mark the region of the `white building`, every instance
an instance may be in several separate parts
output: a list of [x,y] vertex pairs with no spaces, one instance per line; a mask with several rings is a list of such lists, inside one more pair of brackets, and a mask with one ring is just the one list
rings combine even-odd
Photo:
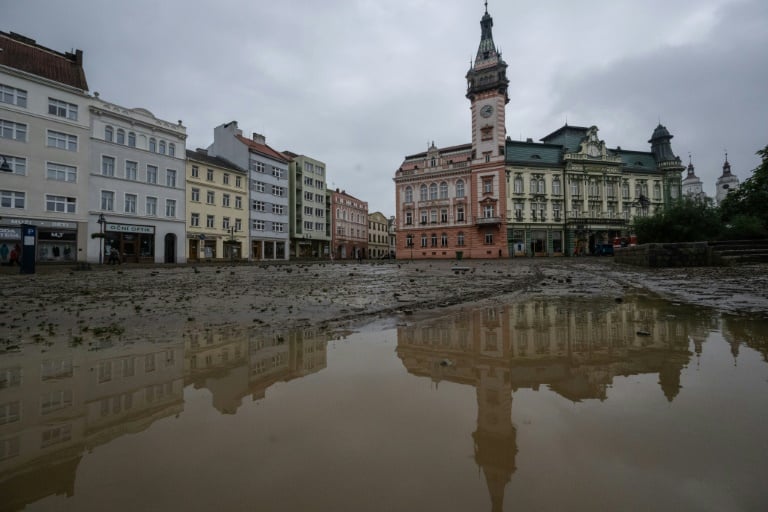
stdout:
[[289,256],[289,187],[288,172],[289,158],[267,145],[264,136],[256,133],[249,139],[244,137],[235,120],[216,127],[214,131],[214,141],[207,150],[209,156],[224,158],[241,168],[249,170],[249,181],[251,258],[257,260],[287,260]]
[[103,250],[101,261],[107,261],[113,248],[118,251],[122,262],[168,263],[182,263],[186,262],[185,245],[185,198],[186,128],[179,122],[173,123],[157,119],[151,112],[140,108],[128,109],[99,99],[97,94],[91,105],[91,140],[88,233],[104,233],[104,238],[89,238],[88,260],[97,263]]
[[39,45],[33,40],[17,34],[0,32],[0,165],[5,172],[0,172],[0,262],[7,263],[15,246],[21,247],[21,225],[29,225],[37,228],[36,262],[84,261],[86,257],[88,209],[87,200],[89,149],[89,105],[88,87],[82,64],[82,50],[74,53],[59,53]]
[[715,198],[718,205],[723,201],[727,194],[735,190],[739,187],[739,178],[731,172],[731,167],[727,157],[727,152],[725,156],[725,161],[723,165],[723,171],[720,177],[716,181],[716,194]]

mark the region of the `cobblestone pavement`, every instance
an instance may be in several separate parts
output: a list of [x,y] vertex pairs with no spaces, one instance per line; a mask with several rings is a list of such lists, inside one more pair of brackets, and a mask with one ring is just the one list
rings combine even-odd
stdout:
[[[0,309],[0,350],[27,342],[48,343],[63,338],[82,343],[109,334],[124,340],[177,336],[191,329],[204,329],[222,325],[274,330],[306,326],[334,328],[349,327],[378,319],[393,323],[403,316],[428,314],[430,310],[489,300],[514,300],[537,293],[553,296],[596,295],[620,296],[629,289],[644,289],[676,301],[703,305],[722,311],[768,315],[768,264],[712,268],[648,269],[619,265],[610,258],[525,259],[451,262],[300,263],[133,267],[129,265],[95,268],[89,271],[74,271],[68,267],[46,268],[34,275],[0,274],[0,284],[5,300]],[[458,265],[467,270],[453,270]]]

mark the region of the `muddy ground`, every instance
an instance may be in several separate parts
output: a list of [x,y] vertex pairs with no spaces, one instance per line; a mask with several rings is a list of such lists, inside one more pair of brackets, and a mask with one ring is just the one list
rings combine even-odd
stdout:
[[75,271],[68,267],[42,268],[35,275],[0,274],[0,288],[5,299],[0,309],[0,350],[13,350],[25,343],[49,344],[64,338],[72,343],[92,343],[106,339],[163,339],[191,329],[227,325],[279,331],[306,326],[325,327],[330,329],[351,328],[378,319],[389,324],[421,316],[435,309],[460,306],[479,301],[514,300],[532,295],[620,297],[629,290],[643,289],[675,301],[703,305],[721,311],[768,316],[768,264],[759,264],[716,268],[646,269],[615,264],[611,258],[555,259],[551,258],[460,262],[467,271],[455,272],[456,261],[424,262],[301,263],[134,267],[127,265]]

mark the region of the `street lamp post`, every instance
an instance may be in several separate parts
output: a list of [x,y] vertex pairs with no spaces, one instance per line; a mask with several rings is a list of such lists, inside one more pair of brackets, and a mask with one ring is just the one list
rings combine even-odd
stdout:
[[104,213],[100,213],[97,222],[100,227],[100,235],[99,240],[100,238],[99,260],[99,264],[103,264],[103,255],[104,233],[104,227],[106,223],[106,220],[103,214]]

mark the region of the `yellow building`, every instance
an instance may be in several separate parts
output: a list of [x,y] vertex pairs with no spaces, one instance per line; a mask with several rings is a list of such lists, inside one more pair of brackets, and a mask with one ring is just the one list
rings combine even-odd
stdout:
[[390,251],[389,247],[388,224],[387,218],[380,212],[375,212],[368,215],[368,237],[369,257],[373,259],[379,259],[388,256]]
[[222,158],[209,156],[205,150],[198,149],[195,151],[187,150],[186,178],[187,234],[188,260],[236,260],[249,258],[247,225],[248,221],[248,181],[247,172]]

